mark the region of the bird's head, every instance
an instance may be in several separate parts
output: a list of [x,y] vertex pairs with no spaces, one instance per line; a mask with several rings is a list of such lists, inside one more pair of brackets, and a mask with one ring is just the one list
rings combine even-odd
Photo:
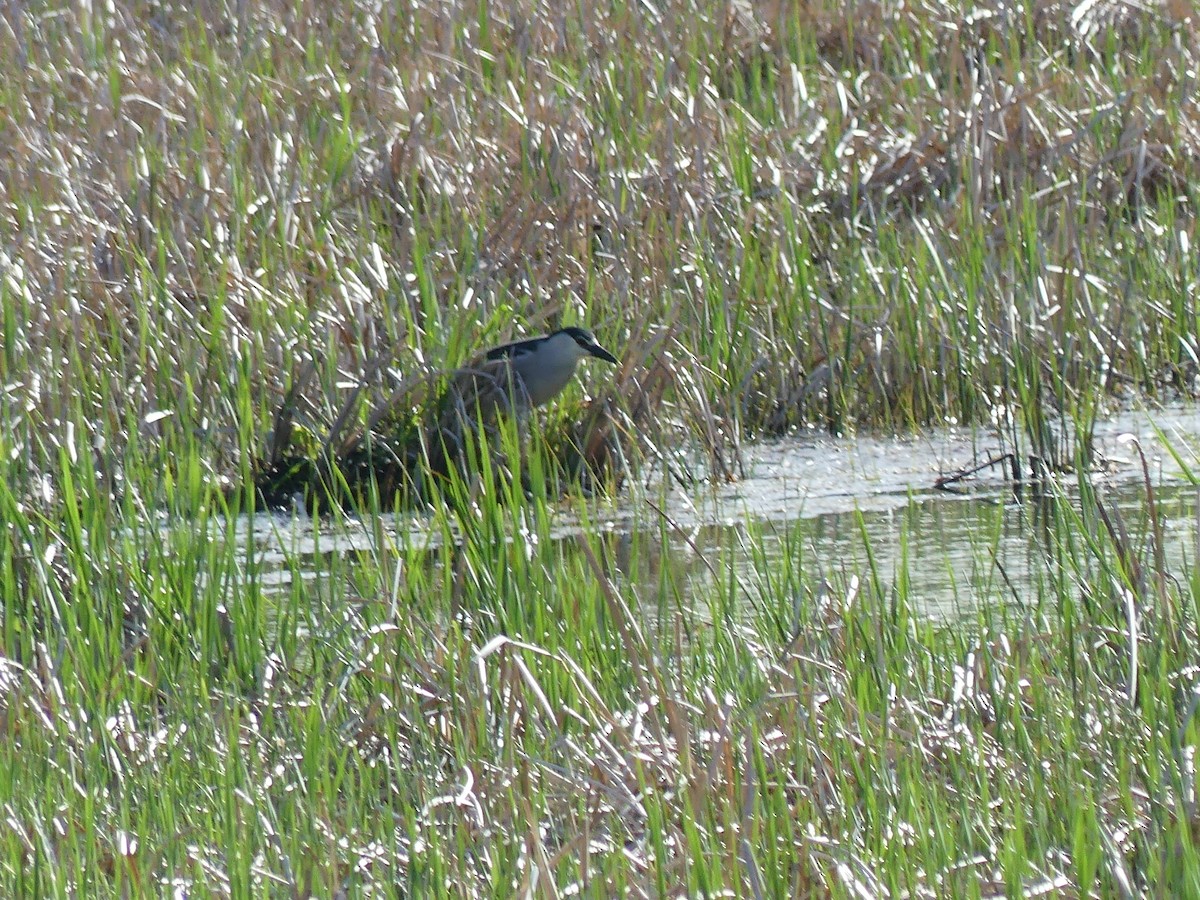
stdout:
[[577,350],[579,357],[592,356],[614,364],[619,362],[615,356],[599,344],[593,334],[584,328],[570,326],[561,329],[549,337],[554,338],[563,337],[572,339]]

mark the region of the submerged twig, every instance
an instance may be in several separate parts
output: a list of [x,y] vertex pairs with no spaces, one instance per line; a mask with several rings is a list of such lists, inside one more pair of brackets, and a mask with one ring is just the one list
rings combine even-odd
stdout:
[[950,491],[950,486],[971,476],[985,469],[1006,463],[1014,463],[1015,455],[1011,452],[1005,452],[984,462],[968,468],[961,469],[950,475],[939,476],[934,483],[934,489]]

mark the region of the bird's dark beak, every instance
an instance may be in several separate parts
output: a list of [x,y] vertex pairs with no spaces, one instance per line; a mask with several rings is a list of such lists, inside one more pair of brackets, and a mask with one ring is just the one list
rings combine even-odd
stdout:
[[586,348],[590,353],[593,356],[614,364],[618,363],[618,359],[608,351],[597,343],[593,343]]

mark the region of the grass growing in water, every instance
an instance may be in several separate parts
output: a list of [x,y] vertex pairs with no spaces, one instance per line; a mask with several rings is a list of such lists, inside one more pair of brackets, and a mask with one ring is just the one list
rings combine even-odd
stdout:
[[[199,516],[112,534],[86,515],[53,523],[4,495],[4,517],[28,543],[3,545],[5,696],[0,788],[8,823],[0,838],[0,890],[13,895],[158,895],[171,884],[225,896],[391,892],[449,896],[570,892],[594,896],[740,893],[763,896],[910,892],[920,895],[1193,890],[1199,869],[1193,839],[1194,647],[1199,583],[1189,567],[1166,569],[1154,521],[1125,521],[1100,497],[1048,500],[1029,526],[1041,561],[1027,582],[1008,584],[986,543],[974,549],[980,578],[959,585],[974,613],[940,624],[923,618],[905,555],[885,569],[867,547],[859,567],[813,554],[797,524],[769,556],[754,525],[704,555],[711,574],[688,570],[686,548],[663,549],[655,528],[554,540],[552,511],[479,491],[433,521],[429,546],[402,541],[373,517],[366,550],[287,556],[294,579],[281,590],[227,518]],[[324,530],[344,530],[336,510]]]
[[0,165],[7,216],[0,220],[3,411],[32,478],[48,470],[47,450],[70,426],[113,490],[135,489],[161,504],[163,481],[130,485],[124,455],[195,456],[207,477],[241,483],[247,462],[271,455],[273,420],[291,386],[300,447],[409,420],[428,380],[480,347],[563,323],[590,324],[627,362],[616,378],[592,381],[622,427],[665,453],[687,435],[724,457],[742,432],[782,432],[800,423],[900,428],[940,421],[1016,423],[1023,451],[1060,463],[1077,452],[1055,423],[1076,419],[1078,435],[1114,392],[1192,393],[1197,370],[1193,217],[1197,148],[1190,75],[1197,67],[1194,18],[1185,4],[1144,7],[1099,3],[1068,17],[1039,2],[963,11],[937,4],[738,5],[698,3],[615,4],[560,13],[486,4],[338,4],[336,8],[129,3],[103,12],[22,7],[0,31],[0,52],[15,63],[0,74]]
[[903,573],[861,571],[857,584],[813,558],[747,589],[725,576],[695,600],[672,576],[631,583],[614,566],[647,547],[589,537],[586,550],[550,540],[542,507],[467,493],[431,529],[468,538],[430,552],[378,538],[369,553],[321,556],[279,596],[232,525],[220,485],[247,482],[287,390],[298,382],[296,419],[314,441],[412,412],[408,389],[481,346],[564,322],[588,323],[627,360],[606,397],[669,463],[682,437],[698,438],[721,474],[736,436],[816,421],[830,428],[994,420],[1040,458],[1082,459],[1056,421],[1082,432],[1114,392],[1192,390],[1197,371],[1194,231],[1196,38],[1190,7],[1093,4],[1070,17],[1037,3],[970,11],[916,3],[747,8],[705,3],[623,4],[558,13],[512,5],[135,4],[16,7],[0,19],[0,200],[0,588],[3,600],[0,894],[160,894],[173,883],[227,895],[408,889],[411,894],[534,891],[742,894],[1037,891],[1195,893],[1192,661],[1197,580],[1139,551],[1111,516],[1055,514],[1041,603],[938,628],[916,617]]

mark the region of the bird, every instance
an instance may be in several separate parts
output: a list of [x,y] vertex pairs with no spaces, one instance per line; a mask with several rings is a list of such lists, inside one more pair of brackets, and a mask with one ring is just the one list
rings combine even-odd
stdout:
[[457,456],[462,446],[465,428],[480,423],[491,424],[499,414],[513,415],[522,424],[534,408],[544,405],[558,395],[569,382],[581,360],[592,357],[617,365],[619,359],[598,343],[594,335],[584,327],[568,326],[545,335],[491,347],[451,375],[449,386],[438,404],[438,439],[434,443],[434,469],[443,468],[447,456]]

